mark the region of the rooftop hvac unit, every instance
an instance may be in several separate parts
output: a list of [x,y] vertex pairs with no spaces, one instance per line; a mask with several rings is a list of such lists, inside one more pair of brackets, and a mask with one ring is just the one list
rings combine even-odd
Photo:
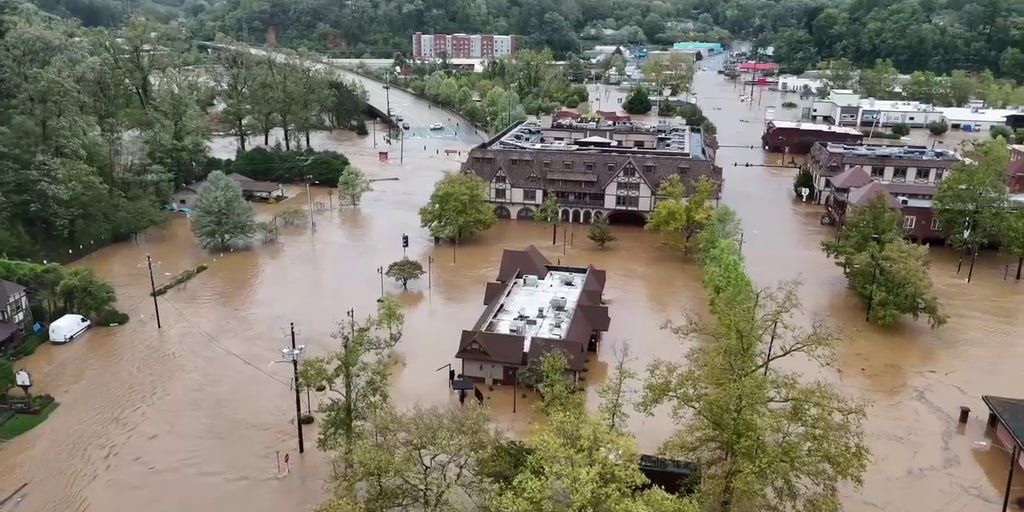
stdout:
[[560,315],[556,315],[553,319],[553,325],[556,327],[561,327],[563,323],[564,318]]
[[509,330],[510,334],[522,335],[524,334],[525,328],[523,323],[517,321],[511,323]]
[[551,307],[557,311],[563,311],[567,305],[567,301],[565,297],[555,297],[550,300]]
[[560,339],[561,337],[561,329],[560,329],[556,327],[550,330],[550,332],[549,337],[553,339]]
[[538,276],[534,275],[524,275],[524,287],[538,287],[539,281]]
[[566,286],[573,286],[574,284],[575,278],[573,275],[569,274],[563,274],[561,277],[561,283]]
[[897,199],[898,200],[900,205],[905,206],[909,205],[909,200],[907,197],[903,196],[898,196]]
[[542,318],[545,316],[544,313],[544,308],[542,307],[538,307],[537,310],[537,316],[538,318]]

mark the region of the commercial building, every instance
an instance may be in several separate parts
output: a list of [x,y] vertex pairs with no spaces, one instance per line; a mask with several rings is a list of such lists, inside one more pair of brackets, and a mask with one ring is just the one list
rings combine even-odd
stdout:
[[532,245],[523,250],[504,250],[496,279],[486,285],[483,302],[486,307],[472,329],[463,331],[455,357],[461,360],[461,372],[464,378],[482,380],[490,385],[496,382],[513,386],[520,371],[538,361],[543,355],[553,351],[561,352],[567,360],[567,371],[575,382],[583,368],[587,351],[596,352],[603,332],[608,330],[610,319],[607,306],[603,305],[603,292],[606,276],[605,271],[594,268],[553,265]]
[[827,98],[814,101],[812,105],[811,117],[813,121],[819,121],[841,126],[888,127],[898,124],[905,124],[911,127],[923,127],[932,122],[943,120],[943,113],[931,105],[912,101],[886,101],[869,98],[862,98],[851,90],[833,90]]
[[825,221],[842,225],[850,208],[865,205],[880,195],[884,195],[889,205],[900,210],[904,217],[903,226],[906,237],[918,241],[942,240],[946,233],[932,214],[932,200],[938,184],[950,172],[950,168],[960,160],[960,156],[952,151],[915,146],[852,145],[818,143],[812,149],[808,160],[814,179],[813,201],[826,207]]
[[516,36],[512,35],[450,34],[423,34],[418,32],[413,35],[413,58],[417,60],[427,60],[444,58],[461,59],[491,59],[511,55],[516,52],[517,44]]
[[995,109],[985,108],[984,103],[980,101],[973,101],[965,107],[952,107],[940,108],[943,120],[948,123],[951,130],[959,130],[971,132],[988,132],[993,126],[1007,126],[1011,121],[1007,119],[1024,113],[1019,109]]
[[809,77],[790,75],[780,75],[778,79],[777,89],[782,92],[787,93],[799,93],[803,96],[814,97],[818,90],[826,86],[823,80]]
[[762,146],[767,151],[791,154],[807,154],[815,143],[821,142],[851,144],[859,144],[865,136],[860,131],[852,128],[831,125],[777,120],[773,120],[766,123],[765,131],[762,136]]
[[461,171],[475,174],[488,183],[489,198],[499,218],[531,219],[549,193],[557,196],[562,222],[589,223],[601,216],[613,223],[643,224],[656,204],[654,194],[663,180],[677,174],[689,189],[702,175],[722,184],[722,169],[715,165],[716,142],[697,127],[665,124],[647,125],[621,120],[562,118],[545,127],[533,121],[515,124],[493,138],[471,150]]

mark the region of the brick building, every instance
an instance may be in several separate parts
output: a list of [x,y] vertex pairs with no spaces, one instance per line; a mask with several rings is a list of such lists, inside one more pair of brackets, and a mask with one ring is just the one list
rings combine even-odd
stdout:
[[454,59],[491,59],[514,54],[517,46],[516,36],[512,35],[450,34],[425,34],[418,32],[413,35],[413,58],[417,60],[425,60],[445,58]]

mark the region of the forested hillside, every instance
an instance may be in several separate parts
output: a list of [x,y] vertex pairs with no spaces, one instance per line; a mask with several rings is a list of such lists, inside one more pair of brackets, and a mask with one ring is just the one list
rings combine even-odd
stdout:
[[818,61],[845,57],[860,67],[870,67],[877,58],[889,58],[902,73],[923,69],[945,74],[954,69],[991,70],[1000,76],[1024,79],[1024,0],[570,0],[310,0],[302,3],[291,0],[161,0],[154,2],[102,0],[34,0],[52,13],[75,16],[92,25],[109,25],[122,20],[125,11],[143,9],[166,16],[166,8],[177,7],[196,37],[211,39],[219,32],[254,43],[265,41],[269,29],[276,37],[279,45],[329,51],[338,55],[388,57],[411,49],[411,35],[418,30],[425,33],[512,33],[522,36],[529,47],[550,47],[558,57],[579,52],[598,42],[622,42],[664,44],[695,38],[726,41],[735,38],[751,39],[777,50],[776,58],[795,71],[814,66]]

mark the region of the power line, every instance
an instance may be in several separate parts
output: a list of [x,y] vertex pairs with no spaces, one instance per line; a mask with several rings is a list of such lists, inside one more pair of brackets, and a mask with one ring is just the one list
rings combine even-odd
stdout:
[[214,336],[190,320],[189,316],[173,302],[165,298],[164,301],[172,307],[182,315],[187,323],[204,335],[209,341],[213,345],[225,353],[233,356],[245,364],[251,367],[257,371],[285,386],[291,387],[291,383],[280,379],[257,365],[244,358],[244,357],[222,345]]

